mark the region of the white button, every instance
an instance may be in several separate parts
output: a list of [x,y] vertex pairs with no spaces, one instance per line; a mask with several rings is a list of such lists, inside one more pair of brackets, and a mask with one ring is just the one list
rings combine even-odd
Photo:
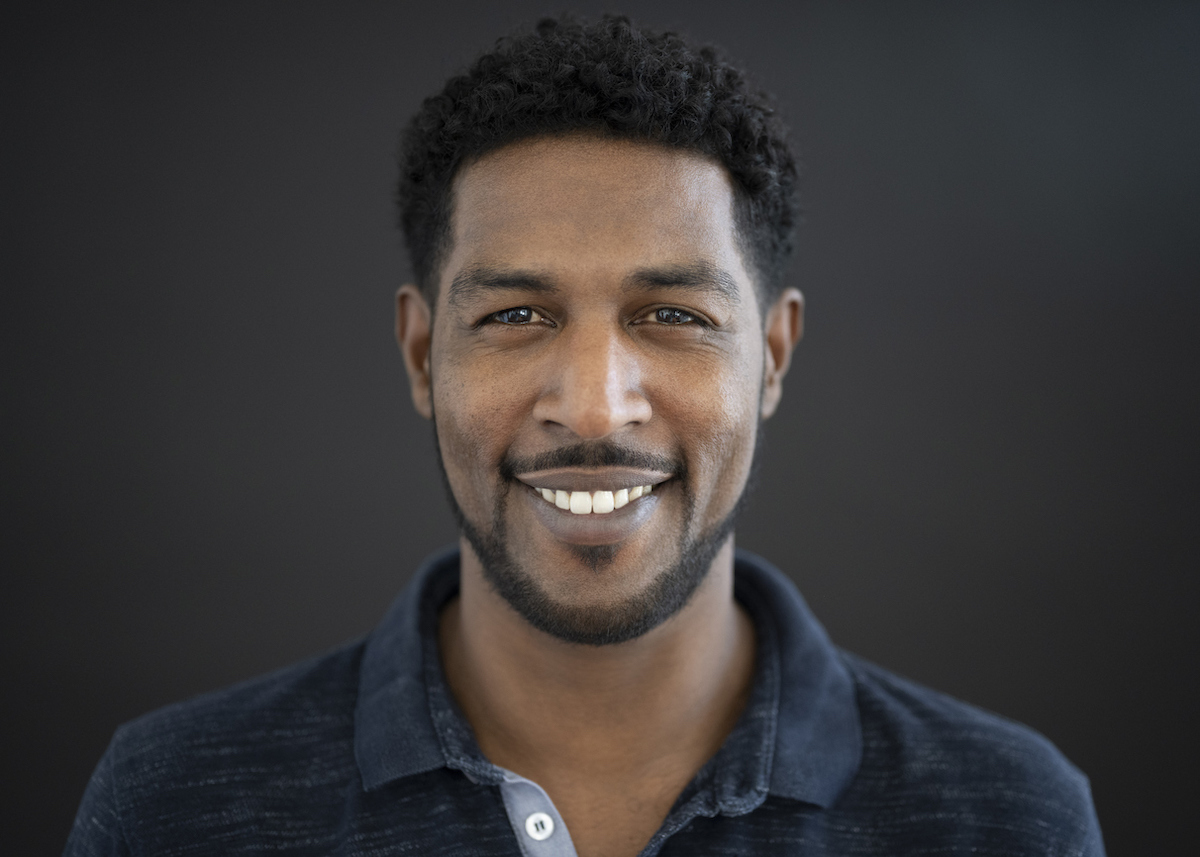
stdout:
[[542,841],[550,837],[554,830],[554,822],[551,816],[543,812],[535,812],[528,816],[525,822],[525,828],[528,835],[533,839],[537,841]]

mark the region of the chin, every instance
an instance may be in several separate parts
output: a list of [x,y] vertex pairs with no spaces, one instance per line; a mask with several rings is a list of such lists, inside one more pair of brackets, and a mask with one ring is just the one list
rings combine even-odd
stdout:
[[[533,627],[564,642],[593,646],[613,645],[638,638],[664,623],[686,606],[708,574],[715,557],[732,533],[734,518],[734,514],[698,539],[685,539],[674,562],[667,563],[641,591],[616,601],[583,604],[552,598],[527,570],[508,552],[502,526],[485,535],[460,516],[462,531],[480,561],[485,579],[495,592]],[[570,545],[570,550],[589,570],[600,571],[619,560],[621,552],[618,545]]]

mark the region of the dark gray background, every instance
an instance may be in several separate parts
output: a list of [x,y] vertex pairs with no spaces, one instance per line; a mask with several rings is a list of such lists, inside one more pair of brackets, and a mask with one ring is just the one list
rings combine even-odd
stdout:
[[[838,642],[895,670],[1040,729],[1090,775],[1111,854],[1181,854],[1195,846],[1197,687],[1197,286],[1200,282],[1200,5],[627,2],[632,15],[723,44],[779,96],[807,163],[802,251],[793,279],[809,298],[809,324],[770,435],[761,488],[739,531],[739,541],[787,568]],[[4,852],[57,852],[89,774],[116,725],[147,710],[311,655],[371,627],[425,553],[453,538],[425,424],[412,413],[391,332],[392,294],[407,272],[391,209],[394,137],[417,103],[497,35],[547,10],[542,4],[449,0],[437,3],[258,3],[41,6],[4,26],[3,478]]]

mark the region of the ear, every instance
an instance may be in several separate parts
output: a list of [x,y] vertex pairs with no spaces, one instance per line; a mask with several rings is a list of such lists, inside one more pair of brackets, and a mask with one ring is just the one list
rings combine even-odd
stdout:
[[428,304],[419,289],[413,284],[405,284],[397,291],[396,299],[395,335],[402,354],[410,382],[412,399],[416,410],[427,419],[432,418],[431,367],[430,359],[432,315]]
[[764,334],[765,355],[763,389],[761,405],[761,418],[766,419],[774,413],[782,396],[782,381],[788,370],[793,349],[803,334],[804,299],[800,291],[794,288],[787,288],[768,311]]

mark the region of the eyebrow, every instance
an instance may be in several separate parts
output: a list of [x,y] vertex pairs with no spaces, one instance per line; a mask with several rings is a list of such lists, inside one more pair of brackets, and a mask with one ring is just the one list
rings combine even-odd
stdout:
[[482,294],[507,291],[520,291],[538,293],[549,293],[557,290],[555,285],[549,278],[532,272],[520,271],[511,271],[480,265],[466,268],[456,274],[449,287],[447,299],[449,305],[454,306],[467,302]]
[[689,264],[673,265],[639,270],[626,279],[627,285],[640,290],[650,290],[662,288],[677,288],[696,291],[711,291],[717,293],[733,304],[741,303],[741,291],[736,279],[727,271],[705,260]]
[[[627,288],[645,291],[666,288],[715,292],[731,303],[740,303],[741,291],[736,279],[727,271],[707,261],[699,261],[687,264],[677,264],[636,270],[624,280]],[[552,278],[530,271],[508,270],[482,265],[476,265],[461,270],[451,281],[447,295],[448,305],[458,306],[484,294],[498,292],[555,293],[558,289]]]

